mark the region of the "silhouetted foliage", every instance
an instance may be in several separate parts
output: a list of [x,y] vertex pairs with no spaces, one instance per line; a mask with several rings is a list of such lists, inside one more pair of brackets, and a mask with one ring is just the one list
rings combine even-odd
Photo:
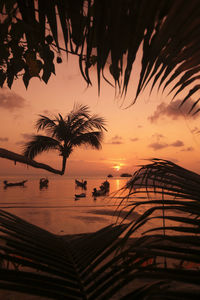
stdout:
[[[26,88],[31,78],[35,76],[41,78],[46,84],[53,73],[55,75],[55,62],[62,63],[60,45],[64,39],[64,50],[78,56],[80,71],[88,85],[91,84],[90,73],[91,66],[96,66],[99,89],[101,77],[107,80],[104,75],[104,70],[109,71],[113,78],[115,86],[119,88],[121,94],[126,94],[133,65],[139,48],[142,47],[142,66],[135,100],[152,78],[151,89],[157,84],[165,90],[169,86],[169,92],[176,96],[187,87],[190,87],[182,103],[199,91],[199,74],[200,66],[199,51],[200,37],[199,33],[200,7],[198,0],[187,1],[183,0],[174,1],[170,0],[101,0],[75,0],[36,0],[14,0],[10,1],[2,0],[0,7],[1,18],[0,29],[0,86],[7,84],[11,89],[13,80],[22,76]],[[195,109],[196,103],[191,109]]]
[[[60,299],[109,299],[130,282],[131,289],[118,299],[198,299],[200,295],[199,283],[200,277],[199,265],[200,261],[199,251],[200,215],[199,203],[200,185],[200,176],[169,161],[154,159],[152,163],[141,167],[126,185],[127,195],[123,200],[129,210],[127,217],[144,206],[148,208],[138,218],[131,221],[128,228],[123,225],[107,227],[96,233],[83,236],[72,236],[65,240],[30,224],[4,211],[0,211],[1,239],[0,249],[1,261],[1,288]],[[200,50],[200,9],[199,0],[186,1],[182,0],[92,0],[23,0],[2,0],[0,4],[0,86],[12,87],[13,80],[22,76],[26,88],[31,78],[35,76],[47,83],[52,74],[55,74],[55,61],[61,64],[61,40],[58,36],[58,24],[60,24],[66,52],[79,56],[80,71],[88,85],[91,84],[90,69],[94,65],[97,71],[99,91],[102,76],[106,81],[104,71],[108,69],[113,78],[115,87],[119,88],[120,95],[126,94],[133,65],[140,47],[142,47],[142,65],[135,100],[144,88],[151,83],[151,90],[157,84],[164,91],[167,87],[174,97],[187,88],[182,104],[199,91]],[[42,166],[28,158],[0,149],[1,157],[29,163],[37,167]],[[28,156],[32,157],[43,150],[47,150],[48,146],[43,144],[34,153],[24,152]],[[191,112],[197,112],[196,107],[198,100],[191,106]],[[43,129],[45,123],[41,121],[38,128]],[[147,199],[137,197],[145,194],[149,195]],[[56,119],[62,123],[62,115]],[[54,140],[52,147],[59,146]],[[139,238],[129,240],[138,234]],[[157,225],[151,226],[154,219]],[[118,239],[123,232],[123,239]],[[26,266],[30,271],[26,273]]]
[[[56,299],[111,299],[115,295],[116,299],[138,299],[145,300],[164,299],[168,300],[191,299],[198,299],[200,295],[200,288],[199,284],[200,276],[200,257],[199,253],[200,249],[199,237],[200,231],[200,211],[199,206],[200,176],[169,161],[154,159],[152,163],[142,166],[127,183],[123,190],[128,192],[122,203],[128,211],[126,216],[127,224],[117,224],[106,227],[97,232],[77,235],[57,236],[31,224],[7,212],[0,210],[0,225],[2,230],[0,247],[1,265],[1,274],[0,278],[1,288],[31,294],[44,296]],[[145,193],[149,194],[147,198],[139,197]]]
[[88,106],[84,105],[74,105],[73,109],[68,115],[64,117],[60,114],[54,118],[50,118],[46,116],[41,115],[36,124],[37,131],[42,130],[46,131],[47,136],[41,135],[34,135],[30,141],[25,144],[24,149],[24,156],[28,159],[33,160],[36,155],[45,151],[53,150],[57,150],[59,154],[63,159],[63,162],[61,174],[62,176],[64,174],[66,165],[66,161],[76,147],[83,145],[88,145],[94,148],[99,149],[101,148],[101,142],[103,138],[103,130],[106,130],[105,125],[105,120],[97,115],[91,115]]

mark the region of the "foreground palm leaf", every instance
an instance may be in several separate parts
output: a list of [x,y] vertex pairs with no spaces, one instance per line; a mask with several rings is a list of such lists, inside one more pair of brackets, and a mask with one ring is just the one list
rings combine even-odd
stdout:
[[88,145],[94,148],[99,149],[101,148],[101,142],[103,138],[103,130],[106,130],[105,125],[105,120],[97,115],[90,115],[88,106],[80,105],[75,105],[72,111],[64,118],[60,114],[54,119],[41,115],[36,124],[37,130],[45,130],[50,137],[48,136],[37,135],[33,136],[31,141],[27,142],[24,148],[24,156],[28,159],[33,160],[36,155],[45,151],[53,150],[57,150],[62,158],[63,158],[62,167],[60,174],[63,175],[65,171],[66,166],[66,162],[68,158],[74,149],[78,146],[84,145]]
[[[21,219],[3,211],[0,212],[1,235],[1,242],[0,246],[2,267],[0,271],[0,288],[15,290],[32,294],[44,295],[51,298],[80,299],[85,299],[88,287],[91,291],[87,294],[92,294],[95,290],[94,286],[100,281],[105,272],[100,269],[110,270],[111,266],[105,260],[109,255],[115,252],[115,247],[117,243],[118,237],[126,228],[126,226],[110,226],[96,233],[83,235],[65,237],[57,236],[50,233],[26,222]],[[109,277],[114,278],[117,271],[112,274],[107,273],[107,281],[109,281]]]
[[[60,55],[60,44],[63,38],[66,48],[62,49],[79,57],[79,63],[80,71],[87,83],[91,85],[90,68],[96,65],[99,89],[101,77],[109,81],[105,76],[112,75],[115,86],[119,88],[120,93],[126,93],[132,69],[138,50],[142,45],[142,66],[135,99],[150,81],[152,89],[158,82],[158,87],[163,86],[163,91],[169,86],[169,93],[177,95],[186,88],[189,88],[183,102],[193,95],[197,95],[200,87],[199,82],[200,61],[199,51],[200,37],[199,33],[200,19],[200,11],[199,0],[186,1],[182,0],[175,1],[171,0],[101,0],[80,0],[76,1],[72,0],[36,0],[25,1],[15,0],[10,1],[2,0],[0,7],[0,12],[4,15],[1,19],[0,83],[1,87],[6,82],[10,88],[14,80],[19,74],[23,74],[23,80],[26,87],[32,77],[37,76],[47,83],[51,75],[55,73],[55,58],[58,63],[62,62]],[[58,33],[58,23],[62,31]],[[110,74],[106,74],[108,69]]]
[[[116,251],[121,244],[120,235],[127,229],[127,225],[111,225],[95,233],[63,237],[54,235],[23,220],[11,214],[1,210],[0,213],[1,237],[0,250],[1,263],[0,276],[0,288],[31,294],[39,295],[57,299],[109,299],[121,289],[133,280],[131,273],[139,268],[145,260],[141,259],[137,260],[127,267],[123,262],[123,259],[127,253],[127,249],[118,253]],[[127,279],[130,274],[130,280]],[[130,262],[130,258],[126,263]]]
[[[143,215],[135,222],[133,222],[132,229],[134,231],[147,222],[151,220],[156,220],[157,224],[159,219],[161,220],[160,227],[151,228],[148,232],[160,230],[166,234],[168,231],[171,232],[198,234],[200,233],[199,222],[200,212],[200,208],[199,204],[200,200],[200,175],[179,166],[169,161],[164,160],[154,159],[153,163],[145,165],[139,169],[127,183],[124,189],[128,191],[127,199],[128,201],[128,207],[130,208],[129,215],[132,210],[137,210],[139,206],[149,205],[148,209],[146,209]],[[148,195],[148,200],[138,199],[134,197],[143,194]],[[173,225],[167,221],[172,221]]]
[[[62,237],[54,235],[11,214],[1,210],[0,215],[1,240],[0,247],[1,266],[0,275],[0,288],[57,299],[111,299],[114,295],[119,299],[185,299],[200,298],[200,273],[199,266],[200,262],[199,223],[198,219],[200,214],[197,200],[186,201],[182,199],[183,193],[176,199],[154,199],[143,201],[132,198],[135,194],[139,192],[138,188],[147,188],[150,193],[160,192],[161,184],[160,178],[164,178],[165,172],[169,177],[169,172],[175,177],[175,171],[182,169],[178,166],[166,161],[156,161],[145,169],[145,165],[126,185],[129,192],[127,205],[131,211],[144,204],[152,204],[151,208],[145,211],[137,220],[133,220],[130,224],[112,225],[92,234],[74,235]],[[151,228],[155,232],[138,237],[137,230],[141,229],[145,233],[144,225],[153,219],[154,210],[159,212],[155,218],[170,220],[189,226],[162,226]],[[164,215],[159,213],[164,208],[170,211],[186,212],[185,216]],[[151,168],[158,174],[150,177],[145,172]],[[198,176],[190,172],[196,182]],[[177,175],[177,185],[179,189],[179,175]],[[166,194],[168,195],[170,188],[167,188]],[[137,189],[133,191],[133,183]],[[191,174],[186,169],[185,174]],[[162,189],[163,196],[166,189]],[[171,188],[174,196],[175,191]],[[158,184],[155,183],[158,177]],[[158,228],[160,232],[156,234]]]
[[[154,281],[160,281],[158,295],[153,294],[146,299],[189,299],[200,296],[200,244],[199,240],[200,234],[200,175],[185,169],[169,161],[156,159],[153,159],[153,163],[142,166],[127,183],[124,189],[128,191],[127,196],[124,200],[129,210],[129,214],[134,211],[141,211],[143,206],[143,213],[137,220],[133,220],[124,238],[124,243],[134,235],[142,235],[142,237],[132,243],[132,251],[129,247],[129,255],[139,252],[139,256],[152,255],[152,257],[155,268],[150,270],[150,274],[146,270],[142,270],[142,279],[147,272]],[[140,196],[147,195],[149,199]],[[165,286],[167,281],[168,286]],[[151,293],[151,288],[148,292]]]

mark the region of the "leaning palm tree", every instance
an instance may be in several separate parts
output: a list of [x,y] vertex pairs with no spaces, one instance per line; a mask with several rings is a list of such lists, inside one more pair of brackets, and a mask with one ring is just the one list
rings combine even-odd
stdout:
[[105,119],[96,115],[91,115],[89,111],[89,106],[79,104],[74,106],[73,110],[65,117],[63,118],[61,114],[59,114],[53,119],[43,115],[40,115],[40,117],[36,123],[36,127],[38,131],[43,130],[50,136],[38,135],[34,135],[31,141],[27,142],[25,145],[23,155],[29,159],[33,160],[36,155],[45,151],[53,150],[57,150],[63,159],[62,164],[62,169],[60,173],[62,175],[64,174],[66,166],[66,162],[68,158],[75,148],[85,144],[97,149],[101,149],[101,144],[103,137],[103,131],[106,130],[105,125]]
[[[0,6],[0,13],[2,17],[0,21],[0,44],[2,51],[0,51],[0,87],[7,86],[11,88],[15,79],[22,79],[27,89],[30,79],[36,76],[47,84],[52,74],[55,74],[55,65],[62,62],[61,55],[62,51],[78,56],[80,72],[88,85],[92,84],[91,72],[96,68],[99,93],[101,89],[101,80],[104,79],[112,85],[114,85],[121,96],[126,95],[131,77],[131,73],[139,69],[132,66],[136,62],[140,49],[141,59],[141,70],[136,92],[133,96],[133,104],[146,87],[154,88],[167,93],[173,97],[181,97],[181,92],[184,91],[182,104],[194,97],[189,112],[197,113],[199,100],[198,94],[200,89],[199,79],[200,63],[200,37],[199,33],[200,21],[200,9],[199,0],[186,1],[182,0],[173,1],[167,0],[119,0],[113,1],[83,0],[79,1],[65,0],[54,1],[32,0],[26,1],[14,0],[10,1],[2,0]],[[4,148],[0,148],[0,157],[49,170],[49,166],[38,164]]]

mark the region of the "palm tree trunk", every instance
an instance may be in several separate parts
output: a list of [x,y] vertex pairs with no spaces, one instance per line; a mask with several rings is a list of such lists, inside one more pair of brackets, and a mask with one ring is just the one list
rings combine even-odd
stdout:
[[66,166],[67,157],[65,156],[63,156],[62,169],[61,174],[62,172],[62,176],[64,174]]
[[[0,158],[3,158],[11,160],[15,162],[15,165],[17,161],[18,162],[28,165],[29,165],[35,168],[38,168],[46,170],[55,174],[63,175],[63,171],[58,170],[51,167],[51,166],[31,160],[22,155],[15,153],[3,148],[0,148]],[[65,165],[64,168],[65,170]],[[65,163],[66,165],[66,162]]]

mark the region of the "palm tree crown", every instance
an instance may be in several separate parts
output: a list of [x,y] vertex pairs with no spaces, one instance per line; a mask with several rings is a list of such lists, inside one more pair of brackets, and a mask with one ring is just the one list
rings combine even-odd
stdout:
[[37,155],[45,151],[54,150],[58,150],[61,156],[63,157],[62,174],[64,174],[67,159],[74,149],[76,147],[85,144],[97,149],[101,149],[101,144],[103,137],[103,130],[106,130],[105,125],[105,119],[96,115],[91,115],[89,109],[88,105],[84,105],[76,104],[73,109],[64,119],[60,113],[53,119],[43,115],[37,120],[36,125],[37,131],[45,130],[48,136],[40,135],[33,135],[32,140],[26,143],[23,152],[24,156],[32,160]]

